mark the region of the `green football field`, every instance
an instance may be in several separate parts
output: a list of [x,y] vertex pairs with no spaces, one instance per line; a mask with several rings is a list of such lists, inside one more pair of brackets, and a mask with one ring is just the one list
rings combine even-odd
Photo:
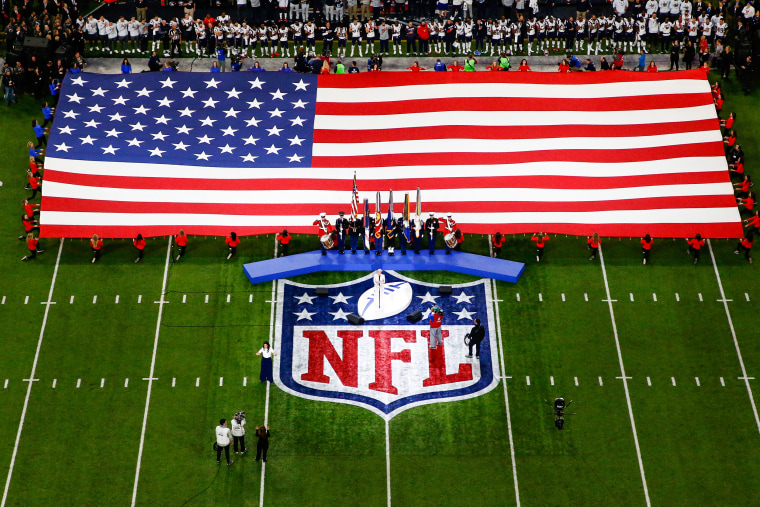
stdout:
[[[237,257],[226,262],[223,238],[192,238],[185,259],[171,263],[168,238],[150,238],[143,263],[133,264],[134,250],[128,241],[106,241],[101,261],[92,265],[86,240],[42,240],[43,253],[33,262],[19,262],[27,250],[20,240],[26,141],[32,137],[28,122],[40,109],[30,98],[0,113],[0,141],[5,157],[0,166],[0,228],[4,245],[0,252],[0,477],[5,478],[2,505],[498,505],[759,505],[760,497],[760,422],[755,401],[760,371],[759,302],[756,266],[733,254],[736,240],[712,240],[698,265],[692,265],[684,239],[657,239],[649,265],[642,265],[638,240],[604,238],[601,258],[589,262],[584,238],[552,237],[542,263],[536,263],[532,243],[523,235],[508,239],[503,256],[528,264],[519,284],[494,283],[500,333],[492,337],[504,362],[502,383],[485,395],[462,401],[425,405],[404,411],[388,422],[361,407],[302,399],[260,383],[258,349],[272,335],[273,283],[250,285],[241,265],[274,256],[274,236],[244,238]],[[249,452],[230,467],[216,465],[212,445],[216,423],[240,410],[248,412],[248,449],[255,448],[252,427],[267,422],[272,431],[270,458],[264,469]],[[737,128],[752,174],[758,155],[757,93],[746,98],[729,82],[725,110],[739,110]],[[564,431],[555,430],[551,409],[543,403],[558,396],[572,400]],[[461,274],[408,272],[403,275],[426,282],[456,283],[474,280]],[[299,283],[326,284],[352,280],[363,274],[331,273],[298,277]],[[468,235],[465,250],[488,254],[488,238]],[[314,250],[316,238],[302,235],[292,243],[291,252]]]

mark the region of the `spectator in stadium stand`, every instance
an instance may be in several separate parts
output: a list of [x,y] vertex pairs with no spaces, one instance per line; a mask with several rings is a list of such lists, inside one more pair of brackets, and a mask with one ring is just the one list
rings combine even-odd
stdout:
[[746,232],[744,237],[740,239],[734,252],[737,256],[741,251],[750,264],[754,262],[753,261],[750,255],[751,251],[754,241],[754,234],[752,230]]
[[24,200],[23,205],[25,214],[29,216],[30,218],[34,218],[40,211],[38,208],[40,207],[40,204],[31,204],[28,200]]
[[415,62],[410,66],[405,69],[410,70],[413,72],[418,72],[426,70],[425,68],[419,66],[419,64],[417,61],[413,61]]
[[188,242],[188,238],[185,234],[184,230],[180,230],[178,234],[175,238],[176,243],[178,248],[178,254],[175,260],[178,261],[185,255],[186,247]]
[[737,206],[744,207],[745,211],[752,212],[756,201],[756,196],[754,192],[749,192],[746,198],[737,198]]
[[562,73],[566,73],[569,71],[570,67],[567,61],[567,60],[564,59],[559,63],[558,68],[558,72]]
[[697,233],[693,239],[687,238],[687,242],[688,246],[687,253],[693,255],[693,263],[696,264],[698,263],[702,246],[704,246],[705,242],[702,238],[701,234]]
[[655,73],[658,72],[658,69],[654,61],[652,59],[649,64],[647,68],[647,72]]
[[22,224],[24,228],[24,233],[17,238],[20,240],[24,240],[28,234],[36,230],[39,231],[38,222],[34,220],[32,216],[25,213],[22,217]]
[[91,262],[94,263],[99,259],[103,244],[103,240],[99,238],[97,234],[94,234],[90,241],[91,248],[93,257]]
[[589,258],[590,261],[595,259],[596,255],[598,254],[598,250],[601,243],[601,240],[598,233],[594,233],[593,236],[587,238],[587,248],[591,251],[591,255]]
[[44,252],[45,251],[38,247],[38,240],[33,233],[29,233],[26,237],[26,241],[29,254],[21,259],[23,261],[31,260],[36,258],[36,254]]
[[517,70],[523,72],[528,72],[532,70],[528,64],[526,59],[522,59],[520,64]]
[[760,228],[760,210],[756,210],[755,213],[748,218],[743,221],[745,228],[752,228],[756,233]]
[[272,357],[276,354],[267,340],[262,344],[262,348],[255,354],[262,356],[260,374],[260,382],[273,382],[273,364]]
[[48,102],[45,102],[42,111],[44,117],[44,121],[42,125],[43,130],[46,126],[47,128],[48,123],[52,123],[55,109],[49,106]]
[[642,264],[646,265],[649,258],[652,243],[653,245],[653,240],[649,234],[646,234],[644,238],[641,239],[642,251],[643,261],[642,259]]
[[32,127],[37,139],[37,144],[34,148],[39,148],[47,145],[47,139],[45,136],[46,132],[50,129],[45,129],[38,123],[36,119],[32,119]]
[[570,71],[575,72],[581,71],[581,63],[579,59],[575,56],[568,54],[567,56],[569,68]]
[[141,234],[137,234],[136,238],[133,241],[133,246],[137,249],[138,253],[138,257],[135,259],[134,263],[138,263],[142,260],[144,253],[145,245],[146,247],[146,242]]
[[121,65],[121,72],[123,75],[132,74],[132,67],[127,58],[124,58]]
[[27,171],[27,174],[29,186],[32,191],[32,195],[27,200],[34,200],[38,192],[42,193],[41,192],[41,178],[34,176],[31,171]]
[[277,234],[276,239],[278,243],[279,251],[279,256],[285,256],[288,254],[289,244],[292,239],[292,237],[285,228],[282,232]]
[[330,64],[328,60],[324,60],[320,69],[320,74],[329,74],[331,73]]
[[267,461],[267,454],[269,446],[268,440],[270,437],[270,428],[267,424],[267,426],[256,427],[257,445],[257,454],[255,460],[258,461],[263,457],[263,462],[266,463]]
[[498,258],[501,253],[502,247],[504,243],[504,236],[500,232],[496,232],[492,239],[493,253],[493,258]]
[[534,241],[536,244],[536,259],[539,263],[543,256],[544,252],[545,242],[551,239],[548,234],[542,232],[538,232],[532,236],[531,241]]
[[744,179],[740,182],[734,184],[736,195],[740,197],[745,197],[748,195],[750,188],[752,185],[751,175],[745,174]]
[[637,71],[642,72],[646,71],[646,53],[644,49],[642,48],[640,52],[640,54],[637,65],[634,70]]
[[240,239],[234,231],[226,238],[225,242],[228,247],[228,254],[226,258],[228,260],[232,258],[235,255],[237,246],[240,244]]

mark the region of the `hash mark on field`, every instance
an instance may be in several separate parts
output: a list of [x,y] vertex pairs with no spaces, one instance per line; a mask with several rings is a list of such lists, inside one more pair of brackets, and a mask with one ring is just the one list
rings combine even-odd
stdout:
[[657,302],[657,298],[656,293],[654,293],[652,294],[653,298],[653,301],[656,302]]
[[205,295],[205,303],[208,303],[209,301],[209,295],[207,295],[209,294]]
[[70,304],[73,304],[74,302],[75,297],[76,296],[72,295],[70,297]]
[[56,388],[57,380],[58,379],[54,379],[52,383],[52,388],[54,389]]
[[576,377],[574,377],[574,382],[575,386],[578,386],[579,385],[578,378]]
[[229,303],[230,303],[230,301],[231,295],[229,294],[227,294],[227,297],[226,302]]
[[142,295],[139,295],[138,298],[138,304],[141,304],[142,299]]
[[530,377],[528,376],[526,376],[526,383],[529,387],[530,385]]
[[102,378],[101,379],[100,387],[103,388],[104,386],[105,380],[106,379]]
[[671,381],[673,386],[676,386],[676,381],[674,377],[671,377]]
[[565,302],[565,294],[563,293],[562,292],[561,297],[562,301]]
[[223,385],[223,377],[220,377],[219,380],[219,386],[222,387]]
[[175,387],[176,385],[176,377],[172,379],[172,387]]
[[680,300],[679,294],[677,293],[675,293],[675,298],[678,303]]
[[587,303],[588,301],[588,294],[586,293],[584,293],[584,299]]
[[704,301],[703,300],[702,294],[700,293],[698,293],[698,297],[700,302]]
[[602,386],[603,386],[603,380],[601,376],[598,377],[599,385]]
[[118,304],[119,302],[120,296],[118,295],[116,295],[115,300],[115,304]]
[[4,385],[4,389],[7,389],[8,388],[9,380],[10,379],[5,379]]
[[697,387],[700,387],[700,382],[699,377],[695,377],[695,380]]
[[720,377],[720,380],[721,386],[725,387],[725,382],[723,377]]
[[517,302],[520,302],[520,294],[518,293],[516,293],[516,298]]
[[80,388],[81,384],[81,379],[80,377],[77,381],[76,388]]
[[554,385],[554,377],[552,376],[550,376],[550,383],[553,387]]
[[651,385],[651,380],[649,376],[646,377],[647,383],[647,385],[651,387],[652,383]]
[[4,296],[3,295],[1,304],[4,305],[6,300],[6,296]]
[[97,300],[97,295],[94,295],[93,297],[93,301],[92,304],[96,304]]
[[185,295],[187,294],[183,295],[182,302],[183,304],[187,302],[186,301],[187,295]]
[[538,297],[539,301],[541,302],[543,301],[542,296],[541,292],[540,294],[539,292]]
[[749,297],[748,293],[743,294],[745,295],[745,298],[748,303],[750,301],[750,297]]
[[27,305],[29,300],[29,296],[27,295],[25,298],[24,304]]
[[252,303],[253,295],[254,294],[250,294],[249,297],[249,303]]
[[631,293],[629,293],[631,303],[632,302],[634,302],[634,295]]
[[128,386],[129,380],[130,379],[126,378],[125,379],[124,387],[127,388]]
[[247,386],[247,377],[244,377],[243,384],[244,387]]
[[196,387],[199,387],[200,378],[198,378],[200,377],[196,378]]

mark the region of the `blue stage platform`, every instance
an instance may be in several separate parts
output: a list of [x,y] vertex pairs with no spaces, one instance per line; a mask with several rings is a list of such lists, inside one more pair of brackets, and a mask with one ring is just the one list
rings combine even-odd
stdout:
[[311,252],[245,264],[244,271],[251,283],[258,283],[323,271],[355,271],[368,272],[378,269],[400,271],[451,271],[486,278],[490,278],[513,283],[517,283],[526,266],[522,263],[455,251],[447,256],[442,250],[431,256],[428,252],[423,252],[416,256],[413,252],[403,257],[400,253],[390,257],[385,251],[380,257],[373,252],[368,255],[361,251],[354,255],[348,253],[341,255],[334,251],[328,251],[327,256],[322,256],[320,251]]

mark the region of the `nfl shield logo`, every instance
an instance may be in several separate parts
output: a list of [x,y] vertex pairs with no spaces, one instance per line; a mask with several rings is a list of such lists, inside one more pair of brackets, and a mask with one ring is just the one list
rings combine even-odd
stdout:
[[[280,352],[275,357],[274,372],[275,382],[280,389],[303,398],[362,406],[389,420],[397,414],[416,405],[455,401],[485,394],[497,385],[499,376],[490,283],[486,280],[452,286],[453,294],[444,296],[439,294],[437,285],[415,281],[393,272],[386,272],[386,283],[379,292],[371,274],[351,282],[327,286],[328,297],[316,297],[316,286],[281,280],[278,287],[277,334],[276,345]],[[468,350],[464,336],[471,331],[477,317],[486,330],[479,357],[467,358]],[[431,349],[429,318],[434,305],[444,311],[442,327],[443,344]],[[352,313],[364,316],[364,325],[351,325],[347,316]],[[421,321],[411,324],[405,317],[418,310],[424,315]]]

